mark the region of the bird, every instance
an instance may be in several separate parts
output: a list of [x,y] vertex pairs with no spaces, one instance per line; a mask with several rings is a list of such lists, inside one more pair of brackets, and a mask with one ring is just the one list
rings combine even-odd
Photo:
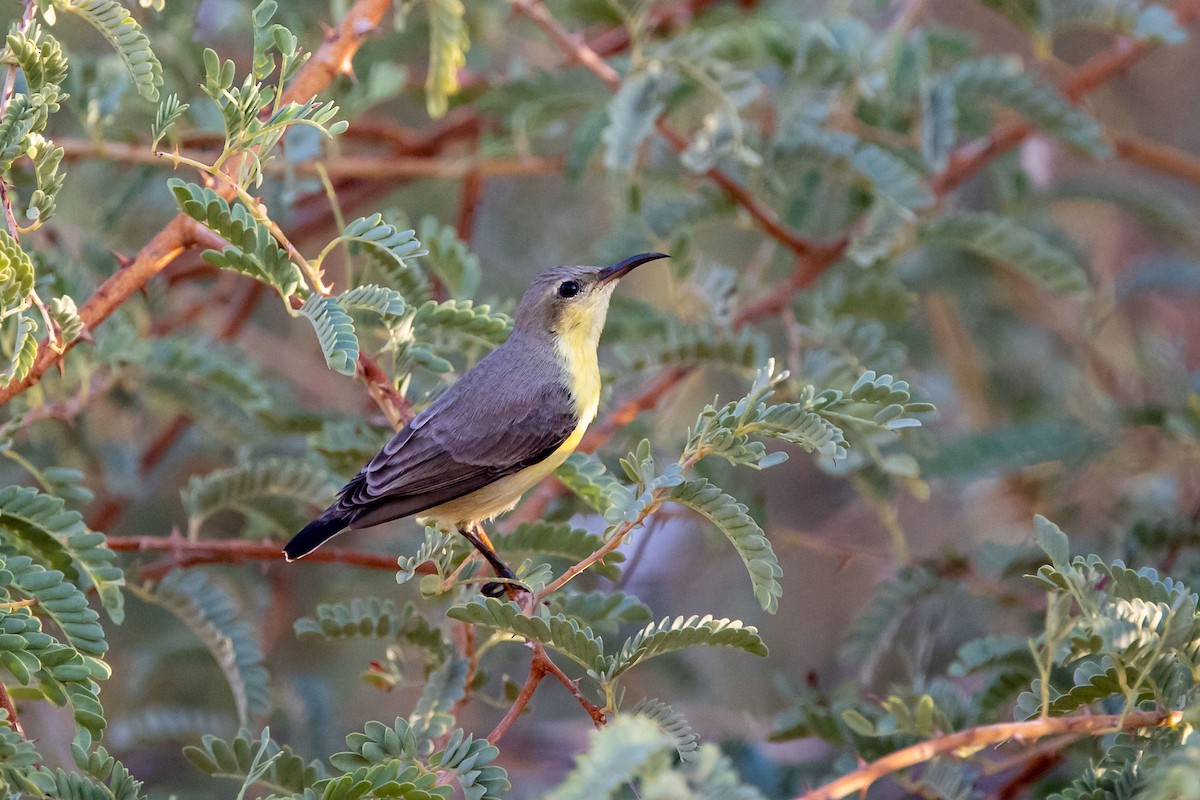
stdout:
[[339,493],[332,505],[288,541],[282,553],[289,562],[304,557],[346,529],[356,530],[415,515],[462,534],[488,562],[502,582],[484,585],[483,593],[497,597],[507,591],[505,584],[517,586],[514,573],[499,557],[481,524],[513,508],[524,494],[563,463],[578,446],[597,413],[601,389],[597,351],[611,296],[620,279],[642,264],[670,257],[657,251],[634,255],[608,267],[565,265],[545,270],[531,282],[515,312],[512,332],[506,342],[484,357],[399,431]]

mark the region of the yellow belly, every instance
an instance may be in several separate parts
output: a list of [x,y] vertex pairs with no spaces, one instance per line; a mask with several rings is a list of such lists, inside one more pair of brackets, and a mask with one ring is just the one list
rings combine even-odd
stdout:
[[523,495],[560,466],[579,444],[591,419],[583,419],[572,435],[545,460],[496,481],[469,494],[430,509],[420,516],[435,518],[443,527],[454,528],[462,523],[486,521],[513,508]]
[[[556,344],[557,354],[570,381],[578,424],[573,433],[546,459],[464,496],[432,508],[420,515],[433,518],[446,527],[455,527],[462,523],[488,520],[513,508],[524,494],[559,467],[578,446],[587,428],[596,416],[600,393],[600,381],[596,352],[603,312],[596,314],[583,315],[560,331]],[[611,289],[602,296],[605,307]]]

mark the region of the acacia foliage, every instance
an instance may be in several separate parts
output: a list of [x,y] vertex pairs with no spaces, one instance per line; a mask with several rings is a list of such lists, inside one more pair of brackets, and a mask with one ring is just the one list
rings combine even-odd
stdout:
[[[119,760],[149,740],[170,742],[211,781],[240,784],[240,795],[316,798],[527,796],[508,776],[504,722],[487,738],[488,707],[518,703],[523,653],[555,666],[591,718],[608,718],[547,797],[782,797],[911,743],[994,722],[1161,709],[1175,725],[1067,742],[1047,784],[1066,798],[1186,795],[1198,756],[1185,733],[1196,716],[1200,637],[1194,579],[1194,481],[1167,459],[1150,471],[1177,507],[1113,486],[1120,553],[1076,555],[1053,522],[1037,516],[1027,546],[914,558],[898,510],[969,476],[1011,474],[1048,461],[1086,467],[1122,450],[1135,427],[1192,457],[1200,429],[1195,380],[1174,365],[1156,331],[1140,328],[1138,372],[1155,403],[1132,404],[1086,333],[1117,314],[1087,253],[1048,212],[1063,198],[1110,204],[1173,241],[1172,250],[1141,260],[1113,293],[1118,305],[1157,289],[1197,289],[1190,207],[1149,192],[1087,179],[1039,186],[1018,159],[988,150],[988,136],[1018,119],[1039,137],[1099,163],[1115,155],[1106,127],[1037,60],[990,54],[964,31],[921,16],[923,3],[892,17],[853,3],[821,16],[796,3],[387,2],[359,0],[346,27],[322,38],[323,3],[243,3],[234,30],[185,47],[195,8],[161,0],[25,0],[0,53],[0,168],[6,211],[0,234],[0,386],[9,394],[0,450],[9,463],[0,490],[0,682],[22,710],[37,702],[67,707],[74,723],[70,763],[51,764],[41,737],[0,725],[0,783],[34,797],[139,798],[144,789]],[[510,333],[513,286],[501,289],[468,240],[487,171],[524,170],[588,198],[588,251],[571,259],[605,262],[645,249],[672,253],[658,280],[669,302],[615,300],[605,355],[618,395],[661,384],[723,387],[711,403],[681,391],[653,426],[622,413],[596,452],[574,454],[530,504],[530,520],[492,533],[535,603],[480,597],[481,565],[460,536],[430,527],[407,543],[383,599],[316,580],[296,613],[300,565],[257,570],[235,545],[278,540],[305,522],[409,414],[422,408]],[[756,475],[767,469],[800,483],[817,475],[860,496],[890,534],[894,575],[876,587],[847,586],[844,602],[863,605],[846,636],[843,659],[856,674],[836,690],[802,680],[799,667],[772,655],[772,615],[813,605],[787,564],[788,532]],[[772,736],[822,738],[838,757],[763,769],[757,741],[721,752],[722,728],[687,723],[688,681],[667,680],[650,699],[641,690],[689,663],[747,664],[753,655],[793,685]],[[1028,32],[1036,55],[1052,54],[1064,33],[1086,27],[1140,55],[1187,38],[1170,8],[1141,0],[984,4]],[[705,565],[733,564],[745,597],[680,592],[709,605],[682,612],[636,582],[639,554],[660,522],[683,515],[697,538],[712,528]],[[91,325],[128,265],[107,255],[145,244],[140,215],[165,223],[163,206],[178,211],[199,263],[150,283],[99,327]],[[349,725],[297,669],[277,674],[269,652],[293,629],[308,662],[335,657],[363,674],[357,693],[387,692],[388,713]],[[1003,755],[951,752],[899,776],[905,789],[936,798],[973,797]],[[381,142],[421,164],[415,175],[463,177],[457,215],[437,192],[393,192],[380,201],[371,181],[396,165],[373,149]],[[180,542],[164,561],[118,557],[111,535],[127,530]],[[1057,518],[1072,513],[1070,479],[1025,471]],[[934,395],[952,417],[971,409],[983,423],[960,435],[926,432]],[[265,358],[237,335],[245,325],[309,343]],[[496,24],[512,12],[541,49],[515,57]],[[186,691],[153,688],[133,699],[127,686],[187,664]],[[333,414],[323,385],[380,405]],[[99,189],[108,158],[150,162]],[[345,748],[305,736],[331,719],[348,731]],[[467,162],[440,154],[465,131],[478,149]],[[116,659],[111,625],[133,608],[146,629],[122,630]],[[416,97],[422,134],[394,128],[388,115],[409,113]],[[948,188],[986,168],[986,192],[951,194]],[[232,566],[183,569],[206,546]],[[1035,312],[1039,304],[1083,317],[1078,330]],[[68,15],[90,23],[94,42],[65,35]],[[101,705],[102,685],[124,685],[121,707]],[[89,162],[77,182],[63,167],[68,151]],[[190,682],[229,687],[198,704]],[[1142,564],[1159,553],[1181,580]],[[973,364],[972,340],[987,342],[987,365]],[[570,34],[599,30],[595,53]],[[774,689],[755,687],[762,705],[779,706]],[[732,678],[712,694],[748,688]]]

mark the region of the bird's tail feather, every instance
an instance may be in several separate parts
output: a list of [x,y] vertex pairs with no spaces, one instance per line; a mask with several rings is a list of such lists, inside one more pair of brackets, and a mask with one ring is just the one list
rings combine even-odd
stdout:
[[338,510],[335,506],[310,523],[292,538],[284,548],[283,552],[287,561],[294,561],[307,555],[315,550],[346,528],[349,522],[342,511]]

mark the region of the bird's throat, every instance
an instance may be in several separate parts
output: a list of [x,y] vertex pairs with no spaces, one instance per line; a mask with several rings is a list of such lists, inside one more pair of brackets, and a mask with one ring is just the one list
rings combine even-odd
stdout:
[[555,347],[572,395],[575,402],[575,411],[581,428],[587,427],[596,415],[601,389],[597,356],[597,348],[607,306],[606,301],[603,308],[587,308],[571,309],[580,313],[564,315],[555,338]]

